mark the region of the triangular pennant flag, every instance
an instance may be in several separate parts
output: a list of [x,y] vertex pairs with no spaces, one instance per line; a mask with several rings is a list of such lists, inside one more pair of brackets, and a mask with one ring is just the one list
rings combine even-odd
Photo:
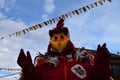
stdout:
[[59,21],[61,18],[62,17],[58,17]]
[[47,22],[45,22],[44,23],[47,27]]
[[82,7],[83,11],[86,12],[87,11],[86,7]]
[[41,24],[37,24],[40,29],[42,26]]
[[44,26],[44,23],[41,23],[41,26]]
[[55,19],[53,17],[52,21],[55,23]]
[[48,25],[49,23],[49,21],[45,21],[47,22]]
[[16,33],[12,33],[11,35],[10,33],[10,36],[14,36],[15,34]]
[[35,31],[36,29],[36,27],[34,26],[32,26]]
[[48,20],[47,23],[50,24],[50,20]]
[[76,12],[72,11],[72,14],[75,15],[75,13]]
[[59,19],[59,18],[55,18],[55,19],[58,23]]
[[94,5],[92,4],[89,5],[91,6],[89,7],[94,8]]
[[52,20],[49,20],[50,24],[52,24]]
[[107,0],[110,2],[112,2],[112,0]]
[[30,27],[29,30],[33,30],[33,27]]
[[82,9],[80,8],[77,10],[81,13],[82,13]]
[[23,30],[23,33],[26,34],[25,30]]
[[31,27],[29,27],[29,30],[31,30]]
[[71,17],[72,17],[72,13],[70,12],[67,14]]
[[86,7],[90,10],[90,7],[87,5]]
[[106,1],[104,0],[103,0],[104,2]]
[[20,36],[21,35],[21,31],[18,31],[17,34],[17,36]]
[[79,13],[76,9],[75,11],[78,16],[79,14]]
[[30,31],[28,29],[24,29],[28,32]]
[[97,2],[94,2],[95,6],[97,6]]
[[4,39],[4,37],[1,38]]
[[4,39],[4,37],[1,37],[0,39]]
[[65,15],[62,15],[61,18],[64,19],[65,19]]
[[40,28],[38,26],[38,25],[35,25],[36,29]]
[[68,19],[68,14],[66,14],[65,15]]
[[18,36],[18,32],[14,33],[17,35],[15,36]]
[[13,35],[9,34],[9,38],[10,37]]
[[97,2],[101,5],[103,5],[103,1],[101,0]]

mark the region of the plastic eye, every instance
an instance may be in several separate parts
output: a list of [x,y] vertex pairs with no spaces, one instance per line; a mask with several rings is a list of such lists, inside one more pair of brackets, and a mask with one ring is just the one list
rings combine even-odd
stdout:
[[62,39],[64,39],[64,36],[62,35],[59,37]]
[[57,40],[59,38],[56,36],[54,36],[54,40]]

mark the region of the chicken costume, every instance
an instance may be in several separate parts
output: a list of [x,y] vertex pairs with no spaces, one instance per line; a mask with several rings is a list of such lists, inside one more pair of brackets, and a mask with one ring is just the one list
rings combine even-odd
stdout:
[[75,48],[73,44],[70,40],[70,36],[68,28],[64,26],[64,21],[63,19],[59,19],[61,20],[57,23],[56,27],[50,30],[49,31],[50,41],[47,52],[45,55],[41,54],[35,57],[35,62],[33,65],[32,61],[31,56],[29,51],[27,51],[27,55],[26,56],[23,49],[20,50],[20,53],[17,61],[18,65],[22,68],[22,75],[21,80],[110,80],[110,69],[109,65],[110,61],[110,54],[107,48],[105,42],[102,46],[98,45],[98,47],[96,51],[95,57],[91,54],[84,50],[80,50]]

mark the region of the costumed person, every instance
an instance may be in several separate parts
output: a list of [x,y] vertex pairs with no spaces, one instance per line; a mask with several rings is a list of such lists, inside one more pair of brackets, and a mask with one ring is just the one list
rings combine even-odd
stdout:
[[25,54],[23,49],[20,50],[20,54],[19,54],[17,62],[18,64],[22,69],[22,75],[21,79],[24,80],[110,80],[110,66],[109,68],[110,60],[110,54],[107,48],[105,43],[101,46],[102,45],[98,45],[98,47],[96,51],[95,57],[91,56],[93,55],[87,52],[88,51],[76,49],[70,39],[70,34],[68,28],[64,26],[64,21],[63,19],[59,19],[61,20],[57,23],[56,27],[50,30],[49,29],[50,42],[48,46],[48,49],[45,55],[41,54],[39,55],[35,58],[35,62],[33,65],[32,61],[31,56],[29,51],[27,51],[27,55]]

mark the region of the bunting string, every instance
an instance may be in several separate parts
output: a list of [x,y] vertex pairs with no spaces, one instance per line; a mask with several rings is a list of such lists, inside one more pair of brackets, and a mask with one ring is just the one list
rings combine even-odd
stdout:
[[9,68],[0,68],[0,70],[11,71],[21,71],[21,69]]
[[[49,20],[35,25],[28,28],[24,29],[20,31],[18,31],[14,33],[7,35],[9,37],[16,36],[14,35],[18,36],[22,36],[20,35],[25,34],[31,31],[33,31],[41,28],[45,26],[47,26],[51,24],[53,24],[57,22],[62,18],[64,19],[69,18],[70,18],[75,15],[79,15],[84,12],[88,12],[87,11],[92,9],[93,8],[97,7],[98,5],[102,5],[100,6],[104,5],[105,2],[112,2],[112,0],[100,0],[98,1],[93,3],[85,6],[83,7],[72,11],[62,15],[56,18],[53,18]],[[0,40],[5,38],[3,35],[1,38],[0,36]]]
[[6,75],[0,76],[0,78],[8,77],[19,74],[22,72],[18,72],[16,73]]

